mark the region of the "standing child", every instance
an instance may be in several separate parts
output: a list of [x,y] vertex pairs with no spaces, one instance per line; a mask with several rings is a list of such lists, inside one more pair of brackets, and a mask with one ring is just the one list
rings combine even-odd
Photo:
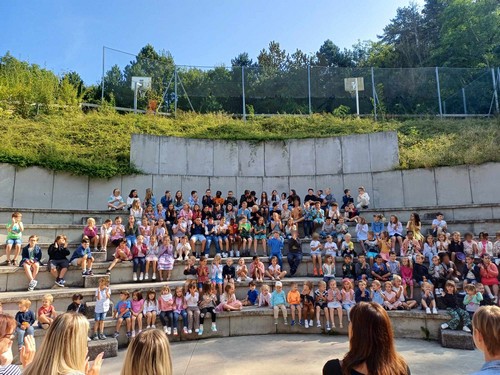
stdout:
[[[149,276],[149,270],[151,266],[153,272],[152,276],[152,280],[156,280],[156,270],[158,267],[158,263],[160,252],[160,247],[158,246],[157,239],[155,235],[149,237],[149,242],[146,257],[145,280],[148,280]],[[170,237],[166,236],[165,238],[169,238],[168,239],[170,243]],[[160,276],[161,280],[161,271],[159,269]],[[174,250],[172,246],[171,252]]]
[[469,284],[464,287],[466,294],[464,298],[463,303],[465,305],[465,309],[469,314],[471,318],[475,312],[479,309],[481,301],[483,300],[482,294],[476,290],[476,286],[473,284]]
[[333,279],[329,281],[328,287],[329,286],[327,298],[328,303],[327,304],[328,309],[331,323],[331,328],[334,329],[336,328],[335,321],[335,312],[336,310],[339,320],[339,327],[343,329],[343,323],[342,298],[341,293],[337,286],[336,280]]
[[428,282],[424,282],[422,285],[422,291],[423,291],[421,299],[421,303],[422,309],[425,309],[427,314],[431,314],[431,308],[433,314],[437,314],[438,312],[436,308],[436,304],[435,297],[432,291],[432,285]]
[[384,301],[384,308],[387,310],[395,310],[401,307],[402,304],[400,300],[397,299],[396,292],[393,291],[392,286],[392,282],[388,281],[384,282],[385,289],[382,293],[382,294]]
[[143,314],[146,318],[147,329],[156,328],[155,322],[156,322],[158,310],[158,303],[156,297],[156,290],[151,289],[147,292],[146,299],[144,305]]
[[258,300],[259,293],[256,289],[256,285],[254,281],[251,281],[248,285],[249,289],[247,292],[247,297],[242,302],[243,306],[253,306],[257,304]]
[[132,337],[135,337],[136,333],[135,327],[137,322],[138,329],[138,333],[142,332],[143,322],[143,318],[144,300],[142,294],[139,290],[135,290],[132,294],[131,309],[131,323]]
[[37,318],[39,327],[44,329],[48,329],[54,320],[57,316],[57,312],[52,304],[54,299],[51,294],[45,294],[42,299],[42,306],[38,309]]
[[326,283],[323,281],[318,281],[318,289],[314,292],[315,304],[316,319],[318,328],[322,328],[320,317],[321,311],[323,311],[325,316],[326,331],[330,331],[331,329],[329,322],[329,314],[327,296],[328,298],[328,293],[326,289]]
[[23,267],[25,273],[29,281],[28,287],[28,291],[32,291],[38,283],[36,279],[40,268],[40,264],[42,257],[42,252],[38,244],[37,245],[38,237],[35,235],[31,235],[29,238],[29,244],[25,246],[22,250],[22,259],[20,263],[20,267]]
[[327,283],[329,283],[330,280],[335,279],[335,271],[336,273],[335,266],[334,257],[330,254],[325,256],[325,262],[322,266],[323,272],[323,281]]
[[407,257],[403,257],[401,260],[402,264],[401,265],[401,274],[402,284],[405,291],[405,293],[408,286],[409,286],[410,290],[410,299],[413,299],[413,292],[414,288],[413,277],[413,267],[411,259]]
[[274,322],[277,326],[278,322],[279,311],[281,310],[283,315],[284,321],[284,325],[288,325],[287,318],[287,311],[286,306],[287,300],[285,294],[283,290],[281,281],[277,281],[275,284],[275,290],[271,293],[271,297],[270,304],[273,309],[274,313]]
[[212,262],[210,273],[211,277],[211,280],[212,284],[216,286],[218,290],[218,294],[220,295],[222,294],[223,282],[224,282],[223,275],[223,267],[221,263],[221,256],[220,254],[216,254]]
[[271,297],[269,285],[265,284],[263,286],[262,284],[260,291],[261,291],[258,297],[258,307],[271,307],[270,303]]
[[[14,212],[11,217],[11,222],[6,225],[7,231],[6,248],[6,260],[3,265],[11,266],[9,265],[17,266],[17,258],[19,255],[21,249],[22,239],[22,232],[24,231],[24,227],[22,221],[22,214],[19,212]],[[11,261],[11,250],[14,245],[14,256]]]
[[313,233],[312,237],[312,241],[310,243],[312,263],[313,263],[313,274],[314,276],[318,276],[318,271],[320,276],[324,275],[323,274],[322,265],[322,259],[321,250],[323,247],[319,240],[320,237],[318,233]]
[[174,303],[172,294],[169,286],[165,284],[162,288],[160,296],[158,300],[158,307],[160,320],[163,326],[163,329],[166,334],[169,335],[171,334],[174,327],[173,320],[173,315]]
[[184,335],[188,333],[187,325],[188,323],[187,313],[186,308],[187,310],[187,304],[186,299],[184,294],[184,290],[182,286],[178,286],[175,290],[175,295],[173,298],[174,303],[173,318],[173,335],[176,336],[178,335],[178,320],[181,315],[183,322],[183,329]]
[[129,299],[129,291],[122,291],[120,294],[120,301],[116,305],[114,311],[114,317],[117,321],[114,335],[114,339],[119,337],[119,331],[121,326],[124,320],[126,322],[127,336],[129,339],[131,336],[131,303]]
[[293,282],[291,285],[291,290],[288,292],[287,297],[287,302],[290,306],[291,314],[291,326],[295,326],[295,314],[297,310],[298,316],[298,321],[299,325],[300,325],[302,321],[301,316],[302,314],[300,302],[301,300],[300,293],[298,290],[298,286],[297,282]]
[[268,268],[268,269],[265,273],[267,277],[268,277],[272,280],[279,280],[283,278],[284,278],[287,273],[286,271],[281,271],[281,267],[278,263],[278,258],[274,255],[271,259],[271,263]]
[[199,333],[200,315],[200,310],[198,306],[199,298],[199,294],[194,284],[190,285],[188,293],[186,295],[187,310],[188,320],[188,332],[190,335],[193,331],[193,328],[196,333]]
[[314,327],[313,320],[315,311],[314,310],[314,298],[311,294],[313,286],[312,282],[306,281],[303,286],[303,289],[301,294],[302,310],[302,316],[304,320],[304,328]]
[[33,325],[35,321],[35,314],[29,309],[31,305],[31,301],[27,299],[23,299],[18,302],[19,311],[15,314],[15,319],[17,323],[17,329],[16,327],[18,346],[20,351],[24,344],[24,339],[26,335],[34,336],[34,330]]
[[355,299],[355,293],[354,293],[352,284],[351,280],[345,278],[342,280],[343,286],[343,287],[341,291],[342,301],[342,306],[345,311],[346,309],[346,311],[349,323],[350,321],[350,311],[352,307],[356,304]]
[[200,337],[203,333],[203,327],[204,319],[207,313],[210,313],[212,322],[211,329],[212,332],[217,332],[216,321],[216,314],[215,310],[217,301],[217,297],[214,289],[214,285],[206,282],[203,286],[202,294],[199,302],[200,314],[200,324],[198,334]]
[[221,301],[217,308],[218,311],[240,311],[243,305],[241,301],[237,300],[234,287],[231,283],[225,286],[225,292],[221,295],[220,299]]
[[197,283],[199,291],[200,293],[202,290],[203,284],[206,282],[210,281],[209,273],[209,269],[207,265],[207,259],[203,256],[201,256],[199,264],[199,267],[196,269],[197,273]]
[[451,318],[448,322],[441,324],[441,329],[448,329],[457,330],[461,322],[463,325],[463,331],[471,333],[471,322],[469,314],[463,309],[459,307],[456,290],[455,282],[451,280],[448,280],[445,285],[445,293],[442,299],[446,307],[447,311]]
[[99,285],[96,291],[95,295],[96,299],[95,310],[95,319],[93,340],[104,340],[107,338],[104,334],[104,320],[106,315],[109,310],[110,306],[111,289],[109,287],[109,277],[103,277],[99,279]]

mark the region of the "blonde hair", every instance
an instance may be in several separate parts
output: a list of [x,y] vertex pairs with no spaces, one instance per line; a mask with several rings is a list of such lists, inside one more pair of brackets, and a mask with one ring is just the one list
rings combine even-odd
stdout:
[[402,281],[402,278],[398,275],[393,275],[393,281]]
[[145,330],[138,334],[131,342],[128,348],[127,353],[122,368],[121,375],[134,375],[138,374],[147,375],[172,375],[172,363],[169,342],[166,335],[158,329],[153,330]]
[[90,226],[90,225],[95,226],[96,224],[96,222],[94,218],[90,217],[87,220],[87,225]]
[[85,316],[73,312],[70,312],[59,315],[50,326],[45,336],[42,344],[36,353],[33,361],[25,370],[22,374],[29,375],[56,375],[72,373],[76,371],[85,372],[85,367],[87,351],[87,335],[89,328],[89,323]]
[[268,291],[270,290],[269,286],[266,284],[265,284],[261,286],[261,291],[267,290]]
[[171,293],[171,289],[168,285],[164,285],[161,290],[162,293],[166,291],[166,292]]
[[109,278],[107,277],[101,277],[99,280],[99,285],[104,285],[109,286]]
[[482,336],[488,352],[491,356],[497,356],[500,352],[500,307],[496,306],[482,306],[474,313],[472,321],[473,329],[478,331]]
[[381,284],[379,280],[375,280],[372,282],[372,286],[375,285],[379,286],[380,288],[381,286]]
[[48,301],[49,303],[53,303],[54,297],[50,294],[46,294],[42,297],[42,301]]
[[220,263],[222,259],[220,254],[216,254],[213,259],[212,261],[212,265],[214,265],[217,259]]
[[28,310],[31,306],[31,301],[28,299],[21,299],[18,304],[19,305],[27,308]]

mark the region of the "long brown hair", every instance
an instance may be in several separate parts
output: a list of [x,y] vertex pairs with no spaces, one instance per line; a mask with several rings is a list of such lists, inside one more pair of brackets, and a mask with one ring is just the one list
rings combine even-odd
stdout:
[[350,312],[350,328],[351,332],[350,337],[350,347],[349,351],[345,356],[342,362],[342,374],[349,375],[354,368],[365,363],[370,375],[406,375],[408,372],[408,366],[402,357],[396,353],[394,345],[392,325],[387,313],[380,304],[370,302],[361,302],[353,307]]

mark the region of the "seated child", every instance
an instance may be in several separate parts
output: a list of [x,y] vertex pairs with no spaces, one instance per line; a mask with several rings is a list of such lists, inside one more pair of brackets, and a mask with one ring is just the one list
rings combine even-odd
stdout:
[[366,255],[370,262],[370,265],[373,265],[373,260],[378,253],[379,255],[378,242],[373,231],[368,231],[367,236],[367,240],[364,241],[365,251],[366,251]]
[[366,262],[366,257],[363,253],[358,256],[358,263],[355,264],[356,276],[358,281],[362,280],[366,281],[371,280],[371,269],[370,265]]
[[[244,281],[251,281],[254,279],[253,278],[249,276],[248,268],[247,267],[243,258],[238,259],[238,264],[236,268],[236,274],[237,278],[236,280],[238,283]],[[261,274],[259,271],[259,275],[263,275],[263,271],[259,268],[257,269],[262,272]],[[254,278],[258,281],[261,279]],[[264,264],[260,262],[262,265],[263,268]]]
[[[201,256],[200,259],[199,265],[196,270],[197,272],[197,284],[199,291],[200,293],[201,291],[204,283],[208,281],[209,281],[209,269],[207,265],[207,258],[204,257],[206,256]],[[188,299],[187,295],[185,299]],[[189,314],[189,310],[188,308],[188,312]],[[188,292],[189,294],[189,289]]]
[[169,286],[167,285],[162,287],[160,295],[158,299],[158,307],[159,317],[162,324],[164,332],[169,336],[172,332],[173,328],[175,328],[173,322],[173,311],[175,306],[172,293]]
[[28,287],[28,291],[32,291],[36,286],[38,282],[36,279],[41,265],[42,253],[41,249],[37,243],[38,239],[37,235],[31,235],[29,238],[29,244],[25,246],[22,250],[22,259],[20,263],[20,267],[23,267],[25,273],[29,281]]
[[114,311],[113,318],[118,320],[117,321],[114,335],[114,339],[115,338],[119,337],[119,331],[122,324],[125,319],[127,332],[127,337],[131,337],[131,303],[128,299],[130,295],[128,291],[122,291],[120,294],[120,301],[116,305]]
[[83,301],[82,303],[83,297],[84,296],[80,293],[75,293],[72,297],[72,303],[67,307],[67,311],[73,311],[81,314],[86,316],[87,311],[87,307],[85,303]]
[[350,311],[352,307],[356,304],[355,299],[355,294],[353,290],[353,285],[351,280],[343,278],[342,282],[343,286],[341,291],[342,299],[342,306],[344,310],[346,310],[349,323],[350,321]]
[[394,275],[392,280],[393,290],[396,294],[396,296],[401,302],[402,303],[402,307],[408,310],[410,310],[413,308],[417,307],[418,303],[412,298],[406,298],[408,297],[406,288],[402,284],[402,279],[399,275]]
[[221,301],[216,311],[240,311],[243,305],[241,301],[237,300],[235,293],[235,287],[231,284],[227,284],[224,293],[221,295],[220,300]]
[[327,284],[330,280],[335,279],[335,266],[334,257],[331,255],[326,255],[325,257],[325,261],[322,266],[323,272],[323,279]]
[[451,318],[448,322],[441,324],[441,329],[448,329],[457,330],[461,322],[463,326],[463,331],[467,332],[471,332],[470,325],[471,327],[471,322],[469,314],[463,309],[459,307],[456,290],[455,282],[451,280],[448,280],[445,285],[445,293],[442,299],[446,307],[447,311]]
[[479,309],[481,301],[483,300],[482,294],[476,290],[476,286],[473,284],[469,284],[464,287],[466,294],[464,298],[463,303],[465,305],[465,309],[469,314],[472,318],[473,314]]
[[[196,261],[196,257],[192,255],[188,258],[187,263],[184,269],[183,274],[186,275],[186,280],[184,286],[184,290],[187,294],[189,284],[193,281],[197,282],[197,271],[195,265]],[[161,272],[160,275],[161,277]]]
[[251,264],[250,265],[250,276],[255,280],[258,282],[262,282],[265,272],[264,265],[260,260],[258,256],[253,256],[253,260]]
[[81,243],[77,248],[72,255],[70,259],[70,264],[76,267],[80,266],[82,270],[82,275],[84,276],[89,275],[93,275],[92,267],[94,260],[91,253],[90,246],[90,242],[88,238],[84,237],[81,242]]
[[353,283],[356,278],[355,266],[352,262],[352,256],[348,254],[344,257],[344,263],[342,267],[343,275],[344,280],[346,278],[352,281]]
[[435,294],[438,296],[442,294],[443,292],[444,285],[446,281],[443,265],[442,267],[439,256],[435,255],[432,259],[432,262],[429,268],[430,280],[435,288]]
[[115,251],[114,258],[112,262],[106,271],[107,276],[108,275],[110,274],[112,269],[116,266],[116,264],[126,261],[131,261],[132,259],[132,254],[130,250],[127,246],[127,241],[125,238],[121,239],[119,244]]
[[298,314],[298,319],[299,325],[301,325],[302,319],[301,320],[302,312],[301,306],[300,304],[301,300],[300,293],[298,290],[298,285],[295,281],[291,285],[291,290],[288,292],[287,297],[287,302],[290,306],[291,314],[292,321],[291,319],[291,326],[295,326],[295,317],[296,311]]
[[98,232],[99,232],[97,228],[95,219],[93,218],[88,218],[87,220],[87,224],[84,229],[83,232],[84,236],[86,236],[93,245],[94,249],[94,251],[98,251],[99,237]]
[[474,263],[474,257],[471,255],[467,255],[465,260],[465,264],[463,265],[462,272],[463,285],[464,289],[467,284],[475,284],[479,282],[481,278],[480,275],[480,270],[478,266]]
[[322,258],[321,251],[323,247],[324,246],[320,243],[319,238],[320,237],[318,233],[313,233],[312,237],[312,241],[310,243],[311,252],[311,256],[313,264],[313,274],[314,276],[318,276],[318,272],[321,277],[323,273],[322,268]]
[[31,305],[31,301],[27,299],[21,299],[18,305],[20,310],[15,314],[15,319],[17,323],[17,329],[16,327],[18,345],[19,351],[24,344],[24,339],[25,335],[34,335],[34,330],[33,325],[35,321],[35,316],[33,312],[29,309]]
[[366,288],[367,286],[366,281],[362,280],[358,283],[358,288],[355,292],[355,299],[356,303],[363,302],[369,302],[371,301],[370,294],[367,290]]
[[[187,310],[188,324],[188,334],[192,334],[193,330],[197,333],[199,332],[199,326],[200,310],[198,306],[199,298],[199,293],[195,284],[190,284],[188,292],[185,297],[187,305],[186,312]],[[209,281],[207,280],[201,284],[201,290],[204,283]],[[200,286],[198,282],[198,289],[200,289]]]
[[243,306],[253,306],[257,304],[259,295],[258,291],[256,289],[256,285],[254,281],[250,281],[249,285],[248,283],[249,289],[247,292],[247,296],[242,302]]
[[[132,330],[131,337],[135,337],[136,333],[135,328],[137,323],[139,333],[142,331],[143,321],[144,299],[140,290],[136,290],[132,292],[131,311],[131,328]],[[176,328],[173,329],[176,330]]]
[[336,258],[338,251],[337,243],[333,242],[333,236],[330,235],[326,237],[326,241],[323,245],[323,247],[325,251],[325,256],[330,255],[331,255]]
[[224,287],[229,283],[234,284],[234,282],[236,278],[236,270],[234,266],[233,265],[233,260],[231,257],[227,258],[226,259],[226,264],[223,266],[222,275],[224,282],[223,288]]
[[339,218],[339,222],[336,226],[335,233],[336,231],[337,237],[337,245],[339,248],[341,244],[344,239],[345,234],[349,233],[348,232],[348,226],[349,225],[345,224],[345,220],[343,216]]
[[271,294],[270,304],[273,309],[274,313],[274,321],[277,326],[278,322],[279,311],[281,310],[283,315],[284,321],[284,325],[288,325],[287,319],[286,298],[285,294],[283,290],[281,281],[277,281],[275,284],[275,290]]
[[396,298],[396,294],[392,289],[392,282],[388,281],[386,281],[384,285],[385,289],[382,293],[382,294],[384,301],[384,307],[388,310],[395,310],[399,308],[402,304],[400,300]]
[[278,263],[278,258],[274,255],[271,259],[271,263],[268,268],[268,269],[265,273],[267,277],[268,277],[272,280],[279,280],[283,278],[284,278],[287,273],[286,271],[281,271],[280,265]]
[[401,271],[401,268],[400,263],[396,258],[396,253],[392,250],[389,255],[389,261],[385,262],[388,270],[391,274],[391,279],[393,275],[400,275]]
[[52,304],[54,297],[50,294],[45,294],[42,299],[42,306],[38,309],[37,318],[39,327],[47,330],[57,316],[56,310]]
[[265,284],[261,286],[261,292],[258,297],[258,307],[271,307],[270,303],[271,297],[269,285]]
[[314,298],[311,293],[313,286],[312,282],[308,281],[304,283],[304,285],[301,294],[302,312],[302,316],[304,320],[304,327],[306,328],[313,327],[314,307]]
[[354,244],[351,240],[351,235],[347,232],[344,237],[344,241],[342,243],[340,248],[341,254],[344,258],[347,255],[351,255],[354,259],[357,255],[354,250]]
[[328,236],[332,236],[336,234],[335,231],[335,223],[333,223],[331,218],[329,217],[328,216],[322,226],[320,233],[321,238],[324,239],[328,237]]
[[417,254],[416,256],[415,263],[413,267],[413,276],[416,283],[421,286],[424,281],[430,281],[430,277],[428,267],[423,264],[424,258],[425,257],[421,254]]
[[315,303],[316,319],[318,328],[322,328],[320,317],[321,311],[324,311],[325,317],[326,327],[326,331],[330,331],[331,329],[329,322],[329,314],[327,296],[328,298],[328,293],[326,289],[326,283],[323,281],[318,281],[318,289],[314,292]]
[[342,308],[342,298],[341,293],[338,287],[335,279],[330,280],[328,285],[329,287],[328,291],[327,300],[328,301],[327,306],[329,310],[329,315],[331,323],[332,323],[331,328],[336,329],[334,316],[336,310],[338,315],[339,321],[339,327],[343,329],[343,322],[342,317],[343,313]]
[[198,335],[202,336],[203,332],[203,326],[205,317],[207,313],[210,313],[211,319],[211,332],[217,332],[216,321],[216,313],[215,311],[217,298],[215,289],[215,285],[208,283],[203,284],[203,289],[199,304],[200,312],[200,323]]
[[380,281],[376,280],[374,280],[371,285],[370,291],[370,295],[372,302],[379,303],[377,304],[383,305],[384,302],[381,289],[381,285]]
[[374,279],[383,282],[388,281],[391,276],[391,274],[387,268],[386,264],[383,261],[382,257],[378,254],[375,259],[376,263],[373,265],[372,270],[371,272]]
[[481,283],[476,283],[476,290],[483,295],[483,299],[480,303],[480,306],[486,306],[495,305],[494,301],[493,300],[489,295],[490,294],[486,293],[484,285]]
[[422,285],[422,294],[421,303],[422,309],[425,309],[427,314],[431,314],[431,308],[433,314],[437,314],[438,312],[436,308],[436,303],[434,295],[432,291],[432,285],[428,282],[424,282]]
[[[414,284],[413,279],[413,267],[411,259],[407,257],[403,257],[401,261],[402,262],[401,267],[401,277],[404,290],[404,294],[406,295],[406,290],[408,285],[410,289],[410,299],[413,299],[413,289]],[[393,276],[393,279],[395,279],[395,276]]]

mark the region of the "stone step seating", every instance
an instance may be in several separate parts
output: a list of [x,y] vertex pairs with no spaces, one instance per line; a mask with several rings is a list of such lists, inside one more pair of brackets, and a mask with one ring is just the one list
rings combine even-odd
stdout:
[[451,329],[444,330],[440,328],[438,332],[438,340],[443,347],[450,348],[468,350],[475,350],[475,345],[471,333],[468,333],[461,330],[449,330]]

